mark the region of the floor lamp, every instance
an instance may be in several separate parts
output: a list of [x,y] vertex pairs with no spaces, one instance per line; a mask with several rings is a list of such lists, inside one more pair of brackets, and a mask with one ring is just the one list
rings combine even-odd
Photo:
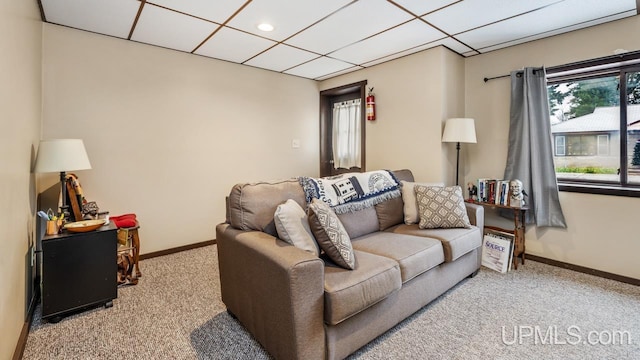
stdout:
[[[66,171],[71,171],[91,169],[91,165],[82,139],[53,139],[51,140],[44,140],[40,141],[34,171],[36,173],[60,172],[60,179],[62,194],[62,202],[61,211],[67,220],[69,217],[68,207],[67,202]],[[83,219],[77,219],[78,221]]]
[[453,142],[457,143],[456,147],[457,151],[456,170],[456,185],[459,185],[459,165],[460,143],[476,143],[476,134],[475,130],[474,119],[470,118],[451,118],[446,120],[445,126],[442,138],[442,142]]

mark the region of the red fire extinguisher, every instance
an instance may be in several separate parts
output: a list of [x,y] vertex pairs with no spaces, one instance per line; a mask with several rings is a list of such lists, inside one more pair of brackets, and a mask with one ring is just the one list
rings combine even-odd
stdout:
[[372,121],[376,119],[375,112],[375,98],[373,92],[373,87],[369,89],[368,97],[367,95],[366,100],[366,114],[367,120]]

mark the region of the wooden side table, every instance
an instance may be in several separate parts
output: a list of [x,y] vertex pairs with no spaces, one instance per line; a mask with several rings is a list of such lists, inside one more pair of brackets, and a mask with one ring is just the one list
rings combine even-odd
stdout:
[[485,228],[503,232],[514,235],[514,244],[513,265],[516,270],[518,265],[517,260],[519,257],[524,266],[525,260],[525,254],[526,244],[525,240],[526,224],[526,212],[529,207],[512,207],[490,203],[481,202],[470,200],[465,200],[465,202],[476,204],[487,207],[500,209],[504,209],[513,211],[514,219],[514,225],[513,229],[506,229],[499,227],[485,225]]

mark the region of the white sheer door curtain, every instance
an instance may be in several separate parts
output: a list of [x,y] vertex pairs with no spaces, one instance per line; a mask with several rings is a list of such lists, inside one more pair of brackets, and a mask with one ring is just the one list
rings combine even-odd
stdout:
[[354,167],[361,167],[361,99],[356,99],[333,104],[333,131],[332,135],[333,165],[335,169],[342,168],[348,169]]

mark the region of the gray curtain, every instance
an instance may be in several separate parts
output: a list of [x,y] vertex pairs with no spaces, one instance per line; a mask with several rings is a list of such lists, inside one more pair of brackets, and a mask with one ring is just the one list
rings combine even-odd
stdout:
[[508,156],[504,175],[504,179],[520,179],[523,183],[523,187],[528,195],[525,200],[529,209],[527,213],[527,223],[534,223],[539,227],[567,227],[559,200],[558,189],[553,160],[546,78],[545,68],[526,68],[522,71],[515,71],[511,73],[511,100]]

